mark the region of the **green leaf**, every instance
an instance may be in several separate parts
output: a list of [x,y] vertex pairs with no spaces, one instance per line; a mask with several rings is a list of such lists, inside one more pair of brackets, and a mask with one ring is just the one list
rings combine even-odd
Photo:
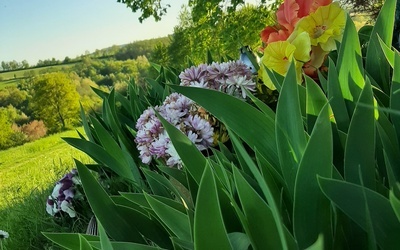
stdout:
[[381,49],[379,42],[378,37],[379,36],[385,44],[390,45],[392,41],[394,25],[394,16],[396,8],[396,0],[386,0],[382,8],[381,9],[373,29],[368,45],[366,59],[366,64],[365,69],[375,80],[380,85],[384,92],[389,93],[389,81],[390,67],[388,62],[384,54]]
[[183,132],[176,128],[167,121],[160,115],[156,113],[157,116],[160,120],[168,134],[170,138],[173,145],[181,159],[185,167],[198,185],[200,182],[200,180],[207,162],[205,157],[202,154],[186,135],[182,133]]
[[268,116],[272,119],[274,120],[275,118],[275,114],[273,110],[267,105],[263,102],[254,96],[250,91],[246,90],[247,95],[254,103],[264,114]]
[[180,183],[186,188],[188,188],[187,180],[185,171],[181,170],[182,169],[173,168],[162,166],[158,166],[159,169],[164,173],[175,179]]
[[132,241],[140,243],[145,243],[145,242],[141,235],[134,225],[128,222],[128,220],[122,216],[117,207],[117,206],[107,194],[100,184],[96,180],[87,168],[79,161],[75,160],[79,175],[81,179],[86,196],[93,211],[96,217],[104,227],[107,232],[114,240],[121,241]]
[[279,164],[277,153],[274,124],[274,120],[264,114],[255,108],[239,99],[229,95],[214,90],[180,86],[173,85],[172,88],[191,99],[200,105],[229,127],[249,145],[253,148],[257,148],[263,155],[273,166],[278,168]]
[[307,125],[307,129],[309,134],[311,134],[313,128],[317,118],[321,111],[328,101],[325,95],[322,90],[314,80],[307,76],[305,76],[306,82],[306,103]]
[[331,106],[338,129],[342,131],[347,133],[350,122],[349,114],[348,113],[345,102],[339,82],[338,75],[334,62],[329,58],[328,82],[328,98]]
[[238,232],[232,232],[234,233],[229,233],[228,236],[233,250],[245,250],[249,249],[251,243],[248,236],[246,234]]
[[[289,191],[292,198],[294,195],[294,189],[295,181],[298,165],[303,154],[306,144],[306,138],[304,130],[300,106],[298,87],[294,63],[292,63],[285,78],[277,105],[275,130],[276,134],[276,144],[277,144],[281,170]],[[260,148],[256,148],[262,152]]]
[[400,222],[400,199],[397,198],[394,193],[392,189],[389,194],[389,200],[394,212],[395,212],[396,215],[399,222]]
[[345,165],[345,180],[351,182],[360,184],[359,170],[361,167],[363,182],[365,186],[375,190],[375,128],[374,105],[372,90],[370,83],[367,81],[358,100],[353,116],[350,123],[345,150],[345,157],[344,161]]
[[98,229],[100,238],[101,248],[101,249],[106,250],[113,250],[113,248],[111,242],[108,237],[102,225],[101,225],[100,221],[97,220]]
[[83,236],[79,234],[80,246],[80,250],[91,250],[93,249],[90,244]]
[[74,250],[79,249],[80,245],[80,236],[84,237],[85,238],[89,241],[100,241],[100,238],[97,236],[89,235],[85,235],[73,233],[52,233],[44,232],[43,235],[47,238],[53,242],[66,249],[69,249]]
[[149,185],[151,189],[153,194],[165,197],[172,198],[172,195],[170,191],[167,186],[164,186],[168,184],[167,183],[171,186],[168,187],[174,188],[173,187],[164,176],[150,170],[142,168],[142,170],[144,174],[148,184]]
[[[128,173],[131,172],[131,174],[126,176],[125,175],[121,176],[131,180],[137,183],[139,182],[140,175],[134,162],[131,156],[122,150],[116,141],[102,125],[98,120],[92,117],[91,120],[95,132],[101,144],[105,150],[111,154],[113,158],[119,162],[118,166],[126,169],[120,170],[120,172]],[[135,169],[137,171],[131,171]],[[135,175],[132,173],[135,172]]]
[[87,154],[91,157],[97,162],[103,164],[110,169],[120,176],[126,178],[130,180],[135,181],[132,171],[127,167],[121,164],[119,160],[114,157],[114,155],[95,143],[76,138],[63,138],[67,143],[78,149],[79,149]]
[[189,222],[189,219],[187,215],[164,203],[160,200],[153,196],[147,195],[149,194],[144,193],[144,195],[151,207],[161,220],[178,238],[189,241],[191,240],[191,230]]
[[88,137],[90,141],[95,142],[95,141],[92,135],[90,127],[86,118],[82,104],[80,102],[80,114],[85,133]]
[[394,68],[394,62],[395,52],[387,45],[385,43],[378,35],[378,40],[381,48],[384,54],[387,61],[392,68]]
[[320,233],[324,235],[325,240],[327,244],[331,242],[330,238],[332,234],[330,221],[331,213],[330,201],[323,195],[319,188],[317,180],[317,175],[325,177],[331,177],[332,173],[333,155],[333,142],[329,116],[329,105],[325,104],[318,117],[310,138],[308,142],[303,156],[300,163],[296,178],[295,187],[293,221],[294,234],[300,249],[304,249],[310,246],[317,240]]
[[348,14],[347,19],[342,41],[342,45],[340,48],[338,57],[337,66],[339,74],[339,80],[340,86],[344,99],[352,101],[357,100],[360,92],[364,85],[363,67],[361,55],[361,51],[358,37],[356,29],[354,24],[352,20]]
[[275,219],[270,208],[267,204],[248,183],[235,167],[233,170],[235,183],[243,211],[249,225],[248,231],[245,231],[249,237],[254,249],[282,249],[282,244],[279,240],[279,234]]
[[305,249],[308,250],[322,250],[326,249],[324,247],[324,239],[322,234],[320,234],[317,240],[310,246]]
[[[171,239],[175,247],[174,249],[192,250],[194,250],[194,245],[192,241],[185,241],[181,239],[175,237],[171,237]],[[181,248],[178,248],[179,247]]]
[[[131,249],[138,250],[160,250],[160,248],[159,247],[151,246],[140,244],[128,242],[111,242],[111,244],[114,250],[133,250]],[[101,245],[100,242],[94,242],[90,241],[90,244],[95,247],[101,249]]]
[[[400,111],[400,54],[396,53],[394,57],[394,64],[392,80],[391,88],[390,93],[390,108],[395,111]],[[390,117],[395,128],[397,135],[397,141],[400,142],[400,114],[391,114]]]
[[194,239],[195,249],[219,249],[223,250],[232,248],[230,244],[229,239],[224,224],[220,208],[216,182],[212,171],[210,167],[206,165],[200,184],[196,204],[194,219]]
[[375,234],[378,245],[383,249],[400,249],[400,244],[398,237],[400,234],[400,224],[390,204],[389,200],[376,192],[364,187],[355,184],[337,180],[320,177],[318,179],[322,191],[333,203],[364,230],[367,231],[366,210],[364,205],[367,205],[369,210],[373,229]]
[[273,191],[274,189],[269,186],[274,184],[272,183],[267,183],[261,174],[259,170],[253,161],[244,148],[242,144],[234,133],[231,132],[229,128],[228,129],[229,133],[232,143],[236,144],[237,152],[242,155],[242,157],[245,161],[260,187],[265,198],[265,199],[269,206],[273,215],[279,235],[280,242],[283,249],[287,249],[288,245],[292,245],[291,243],[291,239],[288,235],[285,229],[286,229],[283,223],[282,218],[278,204],[278,201],[275,200]]

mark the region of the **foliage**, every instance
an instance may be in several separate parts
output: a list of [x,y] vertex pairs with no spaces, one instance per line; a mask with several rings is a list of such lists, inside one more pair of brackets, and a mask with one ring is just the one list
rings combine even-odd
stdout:
[[[224,1],[218,0],[210,0],[206,1],[194,0],[189,0],[188,2],[189,6],[193,9],[193,20],[196,22],[200,20],[203,17],[207,16],[211,18],[215,21],[220,18],[225,11],[229,14],[234,12],[240,7],[245,6],[245,1],[243,0]],[[138,20],[141,22],[149,17],[153,17],[156,21],[160,21],[163,15],[165,15],[170,5],[164,3],[160,0],[145,1],[131,0],[118,0],[116,1],[127,5],[134,12],[141,11],[142,13]],[[259,6],[265,5],[267,1],[265,0],[259,1]],[[274,6],[282,0],[277,0],[271,5]]]
[[79,111],[79,95],[74,85],[69,77],[63,73],[50,73],[38,77],[34,79],[32,97],[29,104],[35,115],[43,120],[50,131],[54,132],[63,130],[76,124]]
[[234,58],[238,57],[239,51],[231,48],[239,48],[245,45],[249,45],[253,49],[257,50],[261,44],[259,40],[259,33],[268,21],[270,17],[270,9],[264,6],[256,7],[249,4],[234,12],[228,13],[224,13],[222,19],[217,22],[213,22],[209,17],[204,17],[195,22],[192,19],[194,14],[193,10],[186,7],[182,9],[179,18],[180,24],[174,28],[174,32],[171,38],[171,42],[168,47],[169,65],[178,68],[182,68],[182,58],[189,58],[193,63],[198,64],[205,61],[206,52],[208,51],[217,58],[227,57]]
[[[368,248],[399,249],[400,218],[399,213],[400,187],[399,106],[400,54],[391,48],[395,0],[387,0],[370,35],[366,55],[362,58],[358,35],[352,21],[348,18],[337,58],[330,57],[326,76],[320,74],[316,81],[305,75],[303,84],[297,84],[297,76],[294,62],[290,63],[285,78],[269,70],[269,75],[279,94],[276,110],[271,108],[248,92],[252,100],[251,104],[232,96],[214,90],[177,85],[179,78],[173,69],[156,66],[161,76],[149,82],[147,97],[143,96],[143,90],[130,83],[128,98],[121,97],[113,91],[108,94],[103,93],[103,112],[101,116],[86,118],[82,116],[87,138],[65,140],[92,157],[99,164],[87,166],[76,160],[76,164],[87,197],[100,226],[100,236],[45,233],[46,237],[68,249],[102,248],[115,249],[131,247],[149,249],[247,249],[251,248],[286,249],[364,249]],[[166,167],[161,161],[147,166],[140,162],[132,138],[137,133],[133,125],[148,104],[156,106],[170,93],[171,89],[191,99],[224,123],[231,141],[202,154],[188,137],[162,117],[158,116],[182,162],[182,169]],[[115,195],[109,195],[90,170],[98,172],[106,170],[126,180],[128,188]]]
[[20,129],[22,133],[26,135],[27,139],[27,141],[33,141],[43,137],[47,134],[47,129],[43,121],[34,120],[24,125],[20,127]]

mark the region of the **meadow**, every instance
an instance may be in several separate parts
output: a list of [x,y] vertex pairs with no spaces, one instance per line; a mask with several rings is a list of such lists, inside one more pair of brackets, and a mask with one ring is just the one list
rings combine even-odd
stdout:
[[67,68],[73,67],[72,66],[76,63],[72,63],[70,64],[63,64],[59,65],[49,66],[34,68],[23,69],[12,71],[0,72],[0,90],[8,86],[12,86],[17,84],[17,80],[26,78],[30,75],[37,75],[41,74],[45,72],[61,71]]
[[[61,139],[63,137],[77,137],[77,131],[68,131],[62,133],[53,135],[21,146],[2,151],[0,151],[0,229],[6,231],[10,234],[10,238],[5,242],[4,249],[53,249],[52,244],[47,241],[41,233],[43,231],[70,231],[71,229],[59,224],[55,223],[52,217],[47,214],[45,210],[45,203],[48,196],[51,192],[56,181],[62,177],[66,172],[74,167],[73,157],[83,162],[91,162],[90,158],[85,154],[70,146]],[[77,130],[83,132],[81,128]]]

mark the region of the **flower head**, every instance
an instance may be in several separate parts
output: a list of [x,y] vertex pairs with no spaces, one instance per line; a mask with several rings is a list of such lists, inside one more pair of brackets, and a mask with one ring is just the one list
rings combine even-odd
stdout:
[[[308,34],[304,32],[303,33],[299,33],[295,32],[289,37],[287,41],[282,41],[274,42],[268,45],[264,51],[264,55],[261,60],[264,66],[271,70],[272,70],[283,76],[286,75],[287,72],[291,63],[294,61],[296,66],[297,78],[298,82],[302,81],[301,80],[301,69],[302,65],[310,59],[309,55],[311,50],[310,41]],[[265,85],[272,90],[276,89],[268,75],[261,66],[261,75],[263,79]]]
[[0,240],[3,239],[9,238],[9,236],[8,232],[1,230],[0,231]]
[[325,6],[319,7],[315,12],[303,18],[297,23],[296,28],[297,32],[306,32],[309,34],[311,41],[311,45],[316,46],[320,46],[325,51],[331,51],[336,49],[336,44],[335,40],[341,41],[343,31],[346,21],[345,11],[341,8],[337,2]]
[[58,181],[53,189],[52,194],[48,198],[46,202],[46,212],[53,216],[62,211],[68,213],[71,218],[75,217],[76,213],[73,207],[73,200],[78,193],[77,186],[81,184],[80,178],[78,177],[78,173],[75,168],[65,175]]

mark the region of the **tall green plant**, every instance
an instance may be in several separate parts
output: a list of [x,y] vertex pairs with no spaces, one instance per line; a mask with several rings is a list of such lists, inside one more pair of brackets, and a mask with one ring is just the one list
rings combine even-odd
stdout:
[[[379,41],[369,43],[367,58],[363,61],[354,24],[348,19],[337,62],[330,60],[327,79],[320,75],[324,88],[320,88],[314,80],[305,76],[305,86],[295,84],[296,75],[293,64],[284,79],[272,77],[275,86],[279,86],[279,98],[275,114],[253,96],[254,106],[218,91],[173,85],[163,86],[152,80],[153,88],[161,97],[170,88],[188,97],[206,109],[226,126],[232,143],[228,146],[221,144],[207,156],[199,152],[191,140],[158,115],[182,161],[182,169],[167,168],[161,163],[149,167],[138,163],[136,150],[132,142],[135,134],[132,124],[146,105],[133,90],[128,100],[113,94],[104,95],[103,115],[84,122],[90,140],[68,141],[88,153],[98,162],[100,166],[85,166],[77,161],[77,166],[90,204],[101,226],[100,237],[82,235],[45,233],[47,237],[68,249],[123,249],[130,247],[140,249],[166,248],[171,249],[256,249],[264,248],[279,249],[364,249],[400,249],[400,188],[399,181],[400,165],[399,128],[398,121],[400,113],[398,100],[400,57],[399,52],[387,50],[390,30],[375,28],[370,37]],[[109,196],[87,167],[94,169],[104,167],[126,179],[133,187],[132,191]],[[392,69],[391,80],[386,87],[387,71],[377,73],[372,62],[374,57],[389,58],[388,64]],[[393,20],[395,0],[387,0],[376,23],[386,23]],[[172,70],[160,69],[162,83],[176,83],[177,79]]]

